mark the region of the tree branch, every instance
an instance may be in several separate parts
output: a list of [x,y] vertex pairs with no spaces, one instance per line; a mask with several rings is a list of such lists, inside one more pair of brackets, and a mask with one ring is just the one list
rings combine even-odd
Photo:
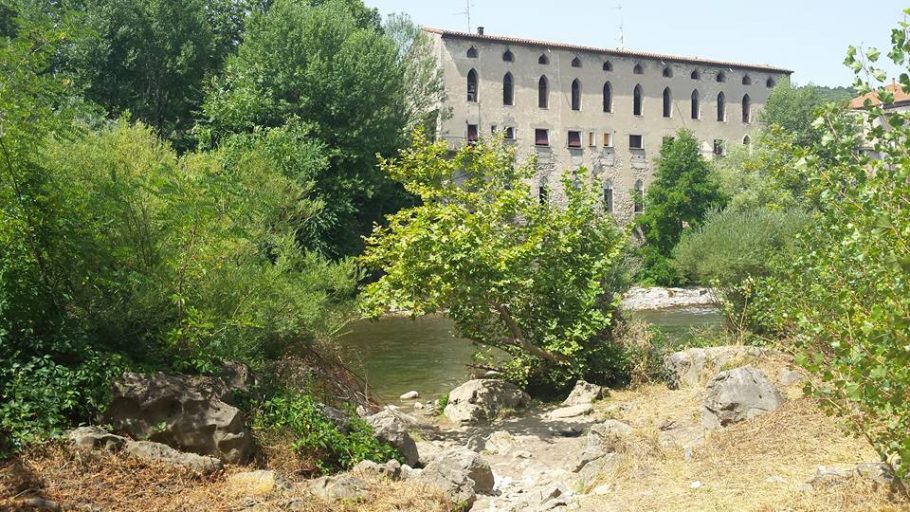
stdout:
[[511,315],[507,306],[502,304],[494,304],[493,307],[507,327],[512,336],[501,340],[498,342],[507,345],[519,347],[530,354],[540,358],[554,362],[567,362],[569,359],[562,355],[549,352],[536,345],[527,341],[524,337],[520,327]]

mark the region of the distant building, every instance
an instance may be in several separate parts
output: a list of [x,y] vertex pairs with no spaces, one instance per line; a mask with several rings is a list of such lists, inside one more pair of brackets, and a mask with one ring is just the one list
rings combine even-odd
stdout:
[[700,141],[705,156],[722,156],[730,144],[749,144],[758,114],[774,86],[793,72],[764,65],[752,65],[614,49],[600,49],[568,44],[486,35],[481,27],[476,34],[428,28],[423,30],[435,39],[437,56],[443,71],[451,116],[438,127],[438,136],[456,147],[499,133],[516,146],[519,160],[537,154],[539,164],[534,186],[542,200],[563,201],[558,179],[564,171],[586,166],[603,186],[604,206],[619,218],[627,219],[644,208],[634,191],[644,192],[653,178],[654,163],[664,138],[672,136],[682,127],[691,130]]
[[[850,101],[849,108],[850,110],[858,113],[865,110],[867,99],[870,106],[881,106],[885,117],[874,120],[875,126],[882,126],[887,130],[891,128],[887,121],[887,116],[893,113],[910,111],[910,94],[904,92],[901,86],[895,82],[883,88],[894,95],[893,101],[883,106],[877,92],[873,91],[864,95],[855,98]],[[863,145],[858,149],[872,158],[877,159],[881,159],[881,154],[874,149],[874,142],[867,136],[863,138]],[[863,133],[868,135],[870,126],[863,125]]]

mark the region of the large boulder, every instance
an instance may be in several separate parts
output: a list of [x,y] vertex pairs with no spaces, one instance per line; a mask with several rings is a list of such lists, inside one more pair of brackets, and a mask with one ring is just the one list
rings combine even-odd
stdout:
[[474,379],[463,384],[452,391],[449,395],[448,403],[444,410],[444,415],[453,421],[467,424],[494,420],[502,409],[515,409],[527,405],[530,400],[529,395],[511,383],[495,379]]
[[373,428],[375,437],[380,440],[388,443],[397,449],[405,459],[405,463],[410,466],[416,467],[420,461],[417,447],[415,442],[408,432],[405,424],[392,410],[383,410],[376,414],[366,417],[365,421]]
[[215,458],[191,453],[180,452],[164,444],[146,441],[132,441],[126,444],[124,452],[134,457],[144,460],[182,467],[199,474],[207,475],[223,469],[221,461]]
[[488,494],[492,492],[495,484],[493,472],[488,462],[475,452],[464,448],[453,448],[445,452],[440,456],[429,463],[415,479],[420,482],[430,486],[436,487],[447,493],[452,500],[459,508],[470,509],[476,498],[476,494]]
[[575,386],[563,403],[563,405],[570,406],[588,404],[601,399],[606,395],[606,390],[601,386],[589,383],[583,380],[578,380]]
[[731,346],[733,345],[704,348],[693,348],[671,354],[664,359],[664,367],[669,389],[675,389],[697,386],[709,372],[716,371],[728,364],[735,361],[745,361],[751,358],[767,357],[771,352],[759,347]]
[[720,428],[776,410],[782,403],[783,399],[779,391],[760,370],[747,366],[719,373],[707,386],[707,395],[704,401],[703,416],[703,423],[706,428]]
[[163,443],[182,451],[214,456],[230,463],[241,463],[247,458],[250,445],[250,436],[244,427],[244,418],[240,410],[224,401],[230,399],[231,388],[218,379],[159,373],[148,375],[133,373],[127,373],[113,385],[113,402],[104,417],[117,431],[125,433],[134,438]]
[[126,438],[112,434],[98,427],[92,426],[86,426],[77,428],[69,432],[66,437],[70,440],[77,449],[84,450],[105,450],[111,452],[119,451],[128,441]]

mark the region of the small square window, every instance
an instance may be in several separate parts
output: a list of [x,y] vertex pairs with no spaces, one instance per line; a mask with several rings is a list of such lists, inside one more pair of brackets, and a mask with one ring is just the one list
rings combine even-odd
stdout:
[[477,143],[479,137],[478,134],[478,125],[474,124],[467,124],[467,140],[469,144]]
[[603,147],[609,148],[613,147],[613,134],[611,133],[604,133],[603,136]]
[[514,140],[515,138],[515,128],[513,127],[507,127],[505,130],[505,139],[508,140]]
[[595,133],[593,132],[588,132],[588,146],[591,147],[596,147],[596,140]]
[[549,146],[548,130],[544,129],[535,129],[535,145],[540,146]]
[[568,131],[568,148],[580,148],[582,144],[581,143],[581,132],[577,131]]
[[643,135],[629,135],[629,145],[630,149],[643,149]]
[[719,156],[724,156],[725,152],[725,145],[723,140],[719,139],[714,139],[713,151],[714,155]]

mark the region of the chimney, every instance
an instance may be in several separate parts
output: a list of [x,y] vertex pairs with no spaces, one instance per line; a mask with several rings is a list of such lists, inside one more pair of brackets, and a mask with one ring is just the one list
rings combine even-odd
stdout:
[[484,27],[482,26],[478,26],[477,29],[477,34],[482,36],[483,34],[484,36]]

